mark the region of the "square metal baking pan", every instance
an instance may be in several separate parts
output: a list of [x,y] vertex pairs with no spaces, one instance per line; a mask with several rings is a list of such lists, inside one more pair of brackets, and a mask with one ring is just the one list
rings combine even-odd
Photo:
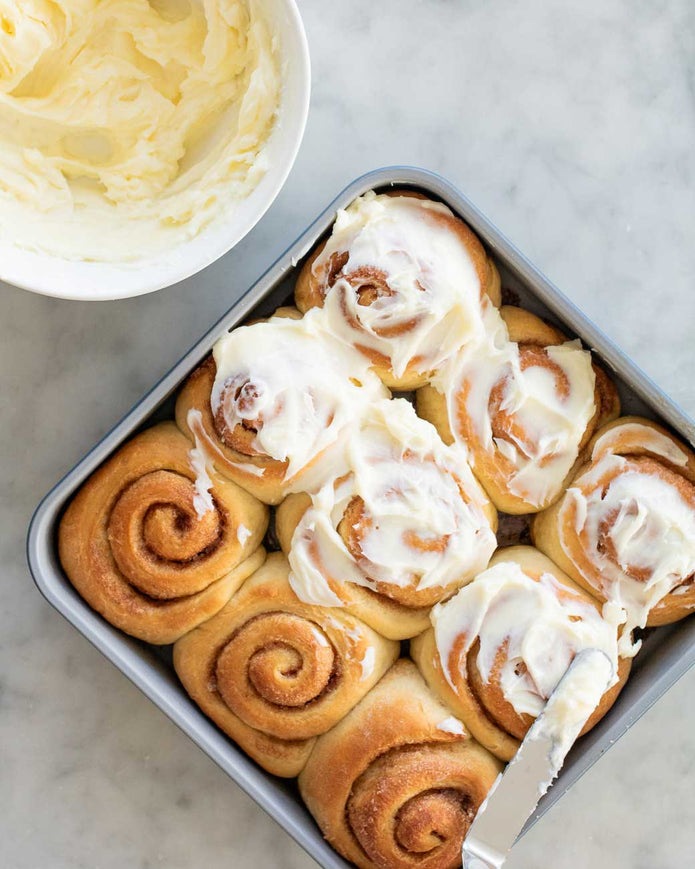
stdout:
[[[330,228],[337,210],[372,188],[411,187],[442,201],[467,222],[487,246],[502,273],[503,285],[518,294],[521,305],[562,326],[565,333],[580,337],[612,373],[621,396],[624,412],[637,413],[662,421],[695,447],[695,424],[585,316],[539,272],[455,187],[439,176],[417,168],[393,167],[373,171],[350,184],[246,293],[233,306],[133,408],[46,496],[33,516],[27,539],[28,566],[42,595],[129,678],[279,824],[325,869],[345,869],[349,865],[326,843],[300,799],[294,783],[275,778],[259,768],[199,711],[183,690],[172,668],[170,647],[156,648],[131,638],[109,625],[77,595],[60,567],[56,546],[57,526],[67,502],[97,466],[138,429],[162,418],[173,417],[173,397],[184,379],[210,351],[217,337],[252,314],[263,317],[291,297],[296,265]],[[629,681],[611,711],[572,751],[560,776],[527,825],[527,830],[663,693],[695,663],[695,617],[650,632],[635,662]]]

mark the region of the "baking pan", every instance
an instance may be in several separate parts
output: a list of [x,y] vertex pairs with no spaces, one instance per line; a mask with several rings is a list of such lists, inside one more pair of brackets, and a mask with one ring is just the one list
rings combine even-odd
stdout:
[[[109,625],[76,594],[60,567],[56,543],[58,522],[68,501],[99,464],[140,428],[162,418],[172,417],[175,391],[190,372],[206,357],[219,335],[251,315],[264,316],[291,296],[295,269],[301,259],[330,228],[337,210],[372,188],[411,187],[442,201],[463,218],[485,243],[502,273],[503,285],[517,295],[522,305],[561,326],[567,334],[579,336],[607,368],[611,369],[626,413],[637,413],[663,422],[695,447],[695,424],[634,364],[554,286],[451,184],[433,173],[410,167],[389,167],[366,174],[345,188],[312,224],[203,337],[49,493],[36,510],[29,529],[27,547],[29,568],[42,595],[152,700],[175,723],[298,842],[325,869],[345,869],[349,865],[326,843],[300,799],[294,783],[275,778],[259,768],[198,710],[179,683],[172,666],[170,647],[153,647],[129,637]],[[609,714],[574,747],[557,782],[545,796],[525,829],[531,827],[596,760],[695,662],[695,618],[651,631],[633,665],[632,675]]]

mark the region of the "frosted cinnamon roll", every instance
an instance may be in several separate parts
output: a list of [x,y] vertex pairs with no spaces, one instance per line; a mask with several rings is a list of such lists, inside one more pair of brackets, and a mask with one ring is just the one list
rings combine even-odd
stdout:
[[634,654],[639,646],[630,647],[630,633],[634,628],[673,622],[695,611],[695,456],[691,450],[655,423],[636,417],[624,417],[600,430],[592,440],[565,495],[555,506],[533,518],[533,541],[582,586],[601,599],[615,602],[626,610],[627,620],[622,640],[622,654]]
[[627,677],[630,662],[618,656],[618,630],[623,615],[618,606],[606,605],[602,614],[599,604],[569,579],[549,559],[531,547],[516,546],[497,551],[487,569],[453,597],[432,610],[432,628],[411,642],[411,654],[431,688],[458,716],[477,740],[502,760],[510,760],[576,654],[583,649],[598,648],[612,661],[613,681],[583,732],[591,728],[610,708]]
[[474,233],[444,205],[408,191],[396,191],[379,195],[369,192],[338,213],[331,236],[314,251],[300,272],[295,292],[296,306],[302,311],[321,306],[329,330],[347,344],[358,348],[389,388],[408,390],[424,384],[447,357],[478,332],[482,298],[489,298],[499,305],[500,285],[498,272]]
[[282,317],[239,327],[222,337],[214,347],[213,356],[189,377],[176,404],[176,423],[209,457],[218,471],[238,483],[266,503],[277,504],[291,487],[311,488],[313,473],[321,473],[320,465],[346,438],[350,428],[372,401],[389,394],[358,353],[330,339],[314,315],[298,320]]
[[560,496],[581,450],[599,426],[619,414],[619,400],[614,386],[577,341],[567,341],[563,334],[527,311],[509,306],[498,311],[487,305],[484,317],[485,328],[483,338],[464,347],[444,367],[431,385],[417,391],[417,412],[436,426],[445,442],[460,441],[467,446],[472,468],[496,507],[509,514],[530,513],[544,509]]
[[429,607],[448,596],[486,566],[495,548],[496,513],[472,475],[462,452],[456,447],[446,447],[430,424],[418,418],[406,399],[377,402],[346,447],[345,460],[314,495],[290,495],[278,508],[275,530],[292,568],[290,583],[300,599],[320,606],[346,607],[384,635],[398,640],[412,636],[427,628]]
[[175,643],[174,666],[185,688],[202,710],[268,772],[289,777],[297,775],[308,757],[316,737],[336,724],[373,686],[398,656],[399,645],[383,638],[350,614],[309,606],[299,601],[289,587],[287,562],[280,553],[273,553],[219,614]]
[[241,584],[264,561],[265,554],[260,545],[268,523],[268,509],[242,488],[201,465],[185,436],[169,421],[142,432],[123,446],[88,479],[69,506],[59,527],[59,554],[67,576],[83,598],[109,622],[129,634],[155,644],[170,643],[219,611]]
[[462,724],[433,696],[411,662],[400,659],[355,708],[329,732],[319,738],[299,779],[300,793],[329,843],[342,855],[361,869],[451,869],[460,866],[462,842],[478,809],[501,770],[501,765],[466,733]]

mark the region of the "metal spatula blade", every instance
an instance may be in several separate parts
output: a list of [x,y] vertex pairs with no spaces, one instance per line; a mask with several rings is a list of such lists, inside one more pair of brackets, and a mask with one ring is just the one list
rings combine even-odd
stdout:
[[523,741],[517,753],[497,780],[478,812],[462,846],[462,869],[500,869],[522,828],[557,775],[569,750],[600,701],[613,675],[613,666],[603,651],[589,649],[578,653]]

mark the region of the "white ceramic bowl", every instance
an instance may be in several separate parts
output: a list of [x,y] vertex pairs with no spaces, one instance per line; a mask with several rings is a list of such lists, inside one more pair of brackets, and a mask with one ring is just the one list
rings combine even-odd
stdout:
[[200,271],[234,247],[254,226],[268,209],[280,191],[294,163],[305,129],[310,97],[310,59],[304,28],[295,0],[262,0],[264,15],[279,38],[283,85],[278,120],[266,146],[269,168],[254,191],[240,203],[232,215],[223,215],[215,219],[194,238],[152,258],[123,263],[71,261],[19,248],[5,240],[0,242],[0,279],[21,288],[53,297],[84,300],[108,300],[140,295],[169,286]]

